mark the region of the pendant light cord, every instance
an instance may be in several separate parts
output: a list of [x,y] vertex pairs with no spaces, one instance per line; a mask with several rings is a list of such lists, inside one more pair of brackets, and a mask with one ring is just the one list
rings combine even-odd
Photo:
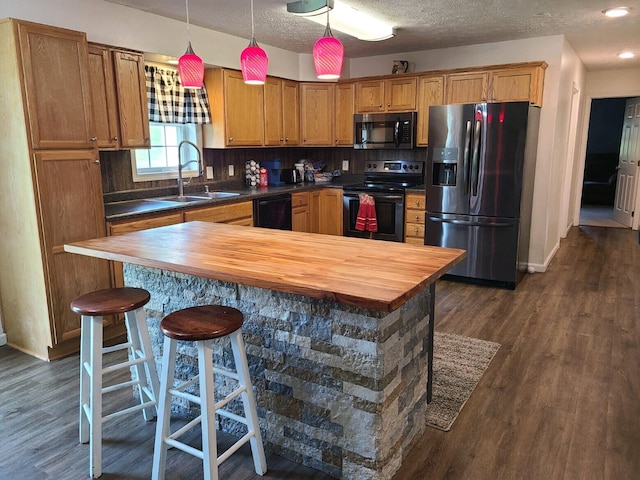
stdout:
[[253,43],[255,42],[254,31],[254,5],[253,0],[251,0],[250,4],[251,6],[251,43]]
[[190,45],[190,28],[189,13],[188,0],[185,0],[186,6],[186,17],[188,36],[188,41]]

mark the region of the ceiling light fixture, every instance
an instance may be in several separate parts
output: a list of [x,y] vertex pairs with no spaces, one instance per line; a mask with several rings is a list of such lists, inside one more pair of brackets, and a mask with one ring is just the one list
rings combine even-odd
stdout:
[[634,52],[626,51],[619,54],[618,55],[619,58],[623,59],[627,59],[634,58],[635,56]]
[[614,7],[616,8],[612,8],[606,9],[602,11],[606,16],[615,18],[616,17],[621,17],[626,15],[629,14],[630,10],[628,7]]
[[[332,1],[326,0],[326,4],[334,4],[331,9],[332,28],[361,40],[370,41],[381,41],[395,36],[393,26],[386,23],[336,0]],[[322,25],[326,25],[327,21],[323,15],[328,15],[328,8],[327,12],[319,14],[309,12],[303,17],[309,20]],[[308,4],[313,2],[308,0]],[[289,11],[289,3],[287,7]],[[300,4],[300,8],[304,7]]]
[[296,15],[303,16],[312,16],[321,14],[327,12],[333,8],[334,4],[334,0],[301,0],[287,3],[287,11]]
[[250,84],[261,85],[265,83],[268,69],[268,57],[265,51],[259,47],[255,40],[254,25],[253,0],[251,0],[251,38],[248,47],[243,50],[240,57],[241,69],[243,75],[243,79],[246,84]]
[[189,17],[188,0],[185,0],[186,6],[186,17],[188,37],[188,46],[185,54],[180,57],[178,61],[178,71],[181,84],[185,88],[201,88],[203,84],[204,72],[204,65],[202,59],[194,53],[191,45],[190,36],[190,26]]
[[332,79],[336,79],[340,78],[342,68],[344,53],[344,49],[342,43],[337,39],[333,37],[329,23],[329,12],[327,12],[327,23],[323,37],[317,40],[313,48],[313,57],[317,78],[325,80]]

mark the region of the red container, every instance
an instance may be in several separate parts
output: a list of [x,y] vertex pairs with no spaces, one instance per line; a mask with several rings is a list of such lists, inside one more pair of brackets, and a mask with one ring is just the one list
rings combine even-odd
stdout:
[[268,176],[267,169],[263,167],[261,167],[259,171],[259,183],[260,187],[267,187],[268,185]]

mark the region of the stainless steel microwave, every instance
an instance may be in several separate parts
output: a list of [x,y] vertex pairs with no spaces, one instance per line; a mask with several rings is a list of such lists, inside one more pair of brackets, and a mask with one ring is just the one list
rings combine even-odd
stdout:
[[354,115],[354,149],[411,149],[415,147],[416,116],[416,112],[404,112],[400,113],[364,114],[358,114]]

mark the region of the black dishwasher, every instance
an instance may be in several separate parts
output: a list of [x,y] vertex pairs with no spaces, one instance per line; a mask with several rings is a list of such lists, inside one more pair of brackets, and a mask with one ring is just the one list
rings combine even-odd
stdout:
[[287,193],[257,198],[253,200],[253,218],[255,227],[261,227],[284,230],[292,230],[292,210],[291,195]]

